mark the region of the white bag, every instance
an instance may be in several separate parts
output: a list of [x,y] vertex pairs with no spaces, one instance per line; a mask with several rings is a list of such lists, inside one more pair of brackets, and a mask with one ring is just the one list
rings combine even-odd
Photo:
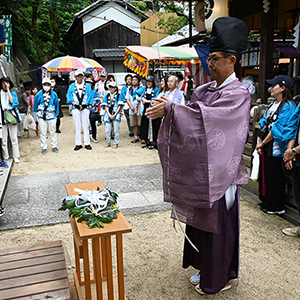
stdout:
[[256,149],[255,149],[252,155],[253,156],[252,165],[252,170],[251,174],[250,179],[254,180],[258,180],[259,174],[259,154],[258,154]]
[[36,124],[35,124],[33,116],[31,114],[27,114],[24,120],[24,129],[31,130],[36,130]]

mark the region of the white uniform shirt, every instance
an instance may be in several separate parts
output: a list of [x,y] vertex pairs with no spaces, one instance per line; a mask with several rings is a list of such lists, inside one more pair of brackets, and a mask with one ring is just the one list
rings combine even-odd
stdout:
[[80,84],[76,83],[78,82],[76,80],[75,85],[78,91],[79,97],[81,97],[83,89],[84,82],[83,82]]

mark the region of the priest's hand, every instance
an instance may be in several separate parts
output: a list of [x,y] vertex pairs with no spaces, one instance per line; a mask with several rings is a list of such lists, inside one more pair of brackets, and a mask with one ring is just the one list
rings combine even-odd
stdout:
[[166,98],[162,97],[161,99],[154,99],[153,103],[152,101],[152,106],[148,108],[146,112],[146,116],[151,119],[154,119],[162,117],[166,115],[165,107],[165,103],[167,102]]

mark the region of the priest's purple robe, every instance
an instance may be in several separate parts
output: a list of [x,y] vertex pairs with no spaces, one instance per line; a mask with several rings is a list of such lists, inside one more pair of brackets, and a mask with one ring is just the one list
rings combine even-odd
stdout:
[[244,185],[248,183],[248,175],[243,158],[243,151],[248,138],[250,110],[250,96],[247,86],[236,79],[223,87],[214,89],[210,87],[215,83],[213,82],[203,85],[195,90],[190,103],[186,106],[169,102],[165,104],[166,115],[161,126],[158,139],[158,148],[163,171],[163,179],[164,201],[173,203],[180,220],[187,224],[202,230],[217,233],[219,232],[217,204],[213,205],[224,195],[226,190],[232,185]]
[[186,106],[169,102],[165,106],[166,114],[159,133],[158,146],[163,172],[164,201],[173,203],[173,208],[176,212],[176,216],[172,212],[172,218],[177,218],[187,224],[186,233],[196,245],[200,253],[193,249],[187,241],[185,244],[183,267],[191,265],[201,270],[201,278],[200,288],[207,293],[216,293],[225,286],[228,280],[237,276],[238,272],[239,227],[239,190],[238,188],[233,206],[227,211],[226,202],[224,194],[231,185],[245,185],[248,181],[248,175],[243,158],[243,151],[248,138],[250,110],[250,95],[246,86],[236,79],[221,88],[213,88],[215,81],[197,88],[194,92],[190,103]]

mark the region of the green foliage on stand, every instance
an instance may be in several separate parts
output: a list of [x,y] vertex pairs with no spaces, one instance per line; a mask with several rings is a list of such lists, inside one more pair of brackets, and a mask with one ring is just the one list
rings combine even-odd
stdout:
[[76,222],[81,222],[85,221],[88,226],[92,228],[98,227],[103,228],[105,223],[109,223],[113,222],[113,219],[117,219],[117,213],[119,212],[119,208],[116,206],[117,202],[118,195],[115,193],[108,190],[102,190],[98,192],[102,194],[99,199],[102,201],[107,201],[107,204],[105,208],[101,209],[99,202],[95,201],[95,198],[90,195],[90,193],[88,197],[82,196],[69,196],[63,199],[61,206],[58,210],[61,211],[69,210],[69,217],[78,218]]

